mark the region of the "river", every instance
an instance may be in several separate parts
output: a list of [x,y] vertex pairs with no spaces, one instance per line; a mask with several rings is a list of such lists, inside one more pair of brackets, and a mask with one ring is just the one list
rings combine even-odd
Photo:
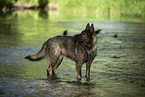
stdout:
[[[13,12],[6,14],[1,14],[0,17],[0,96],[7,97],[38,96],[45,97],[56,97],[60,96],[71,97],[84,97],[82,96],[91,97],[143,97],[145,94],[145,20],[141,18],[137,17],[124,17],[114,18],[107,16],[86,16],[82,17],[83,15],[72,16],[65,14],[55,12],[23,11],[21,12]],[[57,35],[62,35],[64,30],[68,30],[68,35],[72,36],[81,32],[85,27],[87,23],[94,23],[96,29],[103,29],[97,36],[97,52],[98,54],[94,60],[91,67],[91,73],[90,80],[86,82],[85,73],[85,65],[83,65],[82,70],[82,79],[79,83],[76,77],[75,62],[74,62],[66,58],[65,57],[58,69],[58,75],[47,77],[46,70],[49,60],[46,58],[38,62],[31,62],[24,59],[24,56],[37,53],[41,48],[42,44],[48,39]],[[114,37],[115,34],[118,37]]]

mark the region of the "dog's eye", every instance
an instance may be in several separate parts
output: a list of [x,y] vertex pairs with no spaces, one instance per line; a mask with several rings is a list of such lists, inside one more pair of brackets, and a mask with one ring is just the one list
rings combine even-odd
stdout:
[[84,32],[83,31],[82,35],[86,35],[88,33]]

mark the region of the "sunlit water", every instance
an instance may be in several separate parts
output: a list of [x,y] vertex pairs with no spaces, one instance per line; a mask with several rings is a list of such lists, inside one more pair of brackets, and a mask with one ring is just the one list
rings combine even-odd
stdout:
[[[16,97],[25,96],[46,96],[50,97],[65,96],[77,96],[79,97],[84,96],[101,97],[99,96],[108,97],[123,97],[121,96],[130,97],[143,97],[145,94],[145,30],[145,23],[140,19],[135,19],[129,20],[124,21],[120,19],[114,21],[114,20],[99,19],[95,17],[88,18],[88,17],[81,19],[81,17],[66,17],[60,16],[56,14],[41,13],[31,11],[29,12],[17,13],[13,13],[7,16],[1,16],[0,19],[0,96],[12,96]],[[88,22],[90,23],[94,23],[96,29],[102,29],[101,33],[97,36],[98,38],[97,42],[98,54],[94,60],[91,69],[91,77],[90,81],[86,81],[85,74],[85,64],[83,65],[82,70],[82,80],[78,83],[76,78],[75,63],[69,59],[65,58],[62,63],[58,69],[58,75],[54,76],[47,77],[46,73],[46,69],[49,61],[46,58],[38,62],[31,62],[24,59],[24,56],[37,53],[40,49],[43,43],[49,38],[53,37],[57,35],[62,35],[63,31],[67,29],[69,35],[79,34],[81,30],[83,30]],[[119,36],[116,38],[112,37],[116,34]]]

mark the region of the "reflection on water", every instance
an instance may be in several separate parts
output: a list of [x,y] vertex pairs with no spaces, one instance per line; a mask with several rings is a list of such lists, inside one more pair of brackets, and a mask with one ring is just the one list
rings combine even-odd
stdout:
[[[53,12],[48,12],[28,11],[28,12],[4,14],[0,15],[0,67],[0,96],[51,96],[94,96],[112,97],[120,96],[118,97],[127,96],[138,96],[143,97],[145,94],[145,62],[144,58],[145,54],[145,22],[139,22],[143,19],[134,19],[130,20],[121,18],[116,19],[97,18],[92,16],[88,16],[81,18],[81,16],[72,16],[62,15],[62,13],[59,15]],[[58,35],[62,35],[63,31],[67,29],[69,35],[73,35],[79,33],[85,26],[87,22],[94,23],[96,29],[102,29],[101,33],[98,36],[98,56],[95,58],[91,68],[91,79],[88,81],[86,81],[85,76],[85,65],[83,65],[82,70],[82,80],[78,82],[76,78],[75,63],[70,60],[65,58],[61,65],[58,69],[58,75],[52,76],[47,77],[46,73],[46,69],[48,65],[47,59],[37,62],[31,62],[24,60],[24,56],[38,52],[44,42],[49,38]],[[117,33],[117,37],[113,37]]]

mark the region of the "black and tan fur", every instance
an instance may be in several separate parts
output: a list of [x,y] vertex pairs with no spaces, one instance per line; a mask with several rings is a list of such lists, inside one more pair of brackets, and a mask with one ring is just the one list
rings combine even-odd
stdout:
[[[71,59],[76,62],[76,66],[77,78],[81,79],[81,68],[84,63],[86,63],[86,77],[89,78],[90,72],[90,68],[93,60],[97,54],[96,34],[96,32],[94,30],[94,26],[93,24],[89,25],[89,22],[86,26],[85,31],[84,29],[81,33],[74,36],[58,36],[48,39],[43,45],[41,49],[37,54],[29,56],[26,56],[25,59],[27,59],[31,61],[36,61],[40,60],[46,56],[49,58],[49,65],[47,69],[49,75],[56,74],[57,74],[57,69],[58,67],[61,63],[63,59],[63,57],[66,57]],[[100,31],[99,29],[98,34]]]

